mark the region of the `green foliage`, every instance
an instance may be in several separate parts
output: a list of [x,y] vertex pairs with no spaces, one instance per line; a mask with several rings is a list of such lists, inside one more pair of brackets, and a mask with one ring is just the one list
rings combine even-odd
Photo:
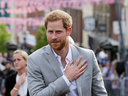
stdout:
[[8,32],[5,24],[0,24],[0,52],[4,53],[8,51],[7,50],[6,44],[9,40],[10,41],[11,34],[9,33]]
[[36,50],[48,44],[47,40],[46,31],[45,27],[44,26],[40,26],[37,31],[36,38],[36,47],[35,45],[34,50]]

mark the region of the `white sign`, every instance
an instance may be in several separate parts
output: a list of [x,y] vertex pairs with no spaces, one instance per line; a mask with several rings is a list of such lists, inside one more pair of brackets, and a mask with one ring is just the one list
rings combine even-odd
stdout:
[[[114,34],[119,35],[120,33],[119,25],[118,21],[113,21],[113,30]],[[122,33],[125,33],[125,21],[123,21],[121,22],[122,28]]]
[[26,38],[26,43],[30,45],[35,46],[36,44],[36,40],[35,36],[31,34],[26,34],[24,37],[23,33],[19,33],[19,43],[24,43],[24,38]]
[[29,34],[27,35],[26,36],[26,43],[31,45],[34,46],[36,45],[36,39],[34,35],[30,34]]
[[87,31],[91,31],[95,30],[95,18],[91,17],[86,17],[84,20],[84,29]]

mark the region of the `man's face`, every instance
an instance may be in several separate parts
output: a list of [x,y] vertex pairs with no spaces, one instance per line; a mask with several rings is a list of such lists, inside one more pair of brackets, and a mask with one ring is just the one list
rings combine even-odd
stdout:
[[7,63],[6,65],[6,69],[9,70],[11,66],[11,64]]
[[51,22],[49,21],[48,23],[46,32],[47,36],[47,40],[51,47],[55,50],[60,50],[64,48],[66,46],[68,33],[64,27],[63,28],[63,24],[62,20],[58,20],[56,21]]

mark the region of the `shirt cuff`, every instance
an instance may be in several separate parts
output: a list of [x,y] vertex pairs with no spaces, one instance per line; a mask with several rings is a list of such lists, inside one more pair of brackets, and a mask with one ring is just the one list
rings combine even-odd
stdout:
[[68,86],[72,85],[71,84],[70,82],[64,74],[63,76],[62,76]]

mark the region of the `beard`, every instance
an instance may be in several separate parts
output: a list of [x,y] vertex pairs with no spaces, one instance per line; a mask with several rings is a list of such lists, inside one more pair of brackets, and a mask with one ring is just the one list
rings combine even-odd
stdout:
[[62,41],[62,39],[60,40],[54,39],[56,40],[48,40],[48,42],[53,49],[54,50],[62,50],[66,44],[67,42],[67,38],[63,39]]

